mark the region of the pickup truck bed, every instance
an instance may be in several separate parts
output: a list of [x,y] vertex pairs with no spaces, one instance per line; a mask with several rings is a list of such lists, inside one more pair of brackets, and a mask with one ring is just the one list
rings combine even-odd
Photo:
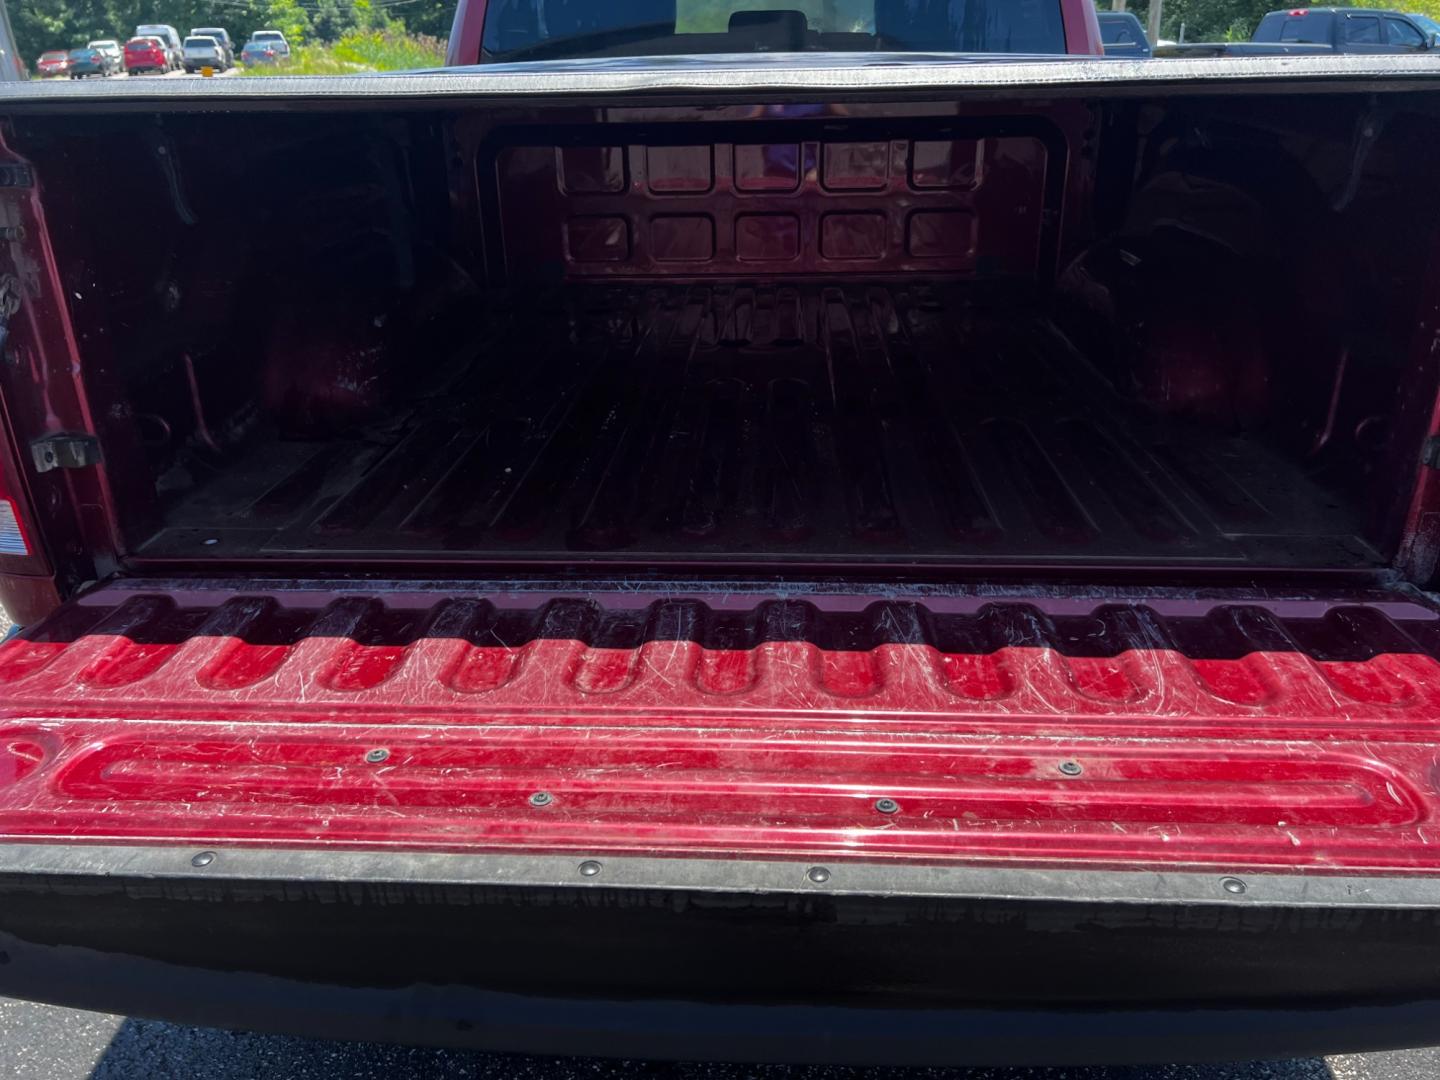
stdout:
[[[12,310],[0,380],[0,572],[25,630],[0,647],[0,992],[206,1022],[532,1050],[925,1063],[1130,1061],[1285,1054],[1433,1042],[1439,1032],[1440,488],[1436,476],[1440,65],[1415,59],[875,63],[863,59],[621,62],[332,82],[274,79],[4,91],[0,199],[0,311]],[[81,148],[110,165],[104,186],[73,166]],[[210,258],[202,235],[230,237],[231,256]]]
[[257,433],[236,463],[181,498],[161,531],[137,549],[143,559],[201,557],[208,543],[235,557],[438,555],[543,560],[581,552],[632,562],[674,558],[727,563],[1067,562],[1075,559],[1361,566],[1381,563],[1352,507],[1327,496],[1300,466],[1252,435],[1198,422],[1164,422],[1123,399],[1031,301],[949,282],[787,284],[581,286],[540,298],[501,294],[485,304],[490,326],[453,364],[414,385],[366,430],[340,438],[287,439],[274,428]]

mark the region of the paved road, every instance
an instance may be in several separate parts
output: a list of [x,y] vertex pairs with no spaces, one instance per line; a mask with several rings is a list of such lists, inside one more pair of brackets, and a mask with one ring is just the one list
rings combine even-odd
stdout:
[[[176,78],[200,78],[205,77],[197,73],[192,75],[181,70],[161,74],[151,73],[143,73],[137,76],[116,75],[111,77],[120,79],[129,78],[133,79]],[[233,77],[239,74],[240,69],[236,67],[224,72],[217,72],[213,77]],[[62,82],[67,81],[66,77],[62,76],[49,81]],[[94,81],[88,77],[85,81]]]
[[1395,1053],[1235,1065],[1116,1068],[909,1070],[732,1066],[520,1057],[263,1036],[185,1027],[0,999],[0,1079],[92,1080],[351,1080],[419,1078],[466,1078],[470,1080],[864,1080],[1436,1080],[1440,1075],[1440,1048]]

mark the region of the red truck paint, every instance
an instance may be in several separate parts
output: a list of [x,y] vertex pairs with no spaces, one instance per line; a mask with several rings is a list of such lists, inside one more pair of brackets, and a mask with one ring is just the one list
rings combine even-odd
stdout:
[[[488,0],[459,0],[448,41],[446,66],[466,66],[482,62],[481,45]],[[1066,41],[1066,52],[1073,55],[1104,56],[1095,5],[1088,0],[1059,0]]]
[[125,584],[91,594],[35,635],[0,646],[0,832],[13,837],[220,844],[402,845],[415,850],[553,851],[842,859],[917,858],[1081,867],[1135,864],[1231,869],[1437,873],[1434,713],[1440,706],[1440,606],[1357,594],[1316,605],[1250,595],[1100,601],[1092,596],[990,598],[963,590],[915,602],[835,595],[817,605],[734,594],[542,594],[409,589],[397,581],[338,592],[320,582],[234,588],[179,581]]
[[[515,917],[543,994],[645,1000],[715,1001],[704,975],[738,937],[752,957],[779,920],[798,949],[868,927],[867,964],[823,969],[840,1000],[945,1011],[964,989],[890,943],[979,947],[999,933],[1037,958],[1062,956],[1078,1002],[1127,1017],[1155,995],[1157,949],[1166,1002],[1302,1014],[1331,1038],[1328,1008],[1440,999],[1434,964],[1440,613],[1434,593],[1437,489],[1423,449],[1436,430],[1435,314],[1432,117],[1397,108],[1369,151],[1380,172],[1335,175],[1382,87],[1107,88],[1105,67],[1076,59],[1087,81],[976,93],[941,90],[834,93],[639,91],[609,100],[501,96],[485,71],[448,76],[485,91],[440,100],[431,76],[398,104],[285,98],[228,111],[207,98],[73,117],[49,102],[7,105],[0,205],[22,228],[0,250],[0,272],[24,284],[1,373],[6,486],[31,552],[0,563],[5,600],[27,626],[0,649],[0,943],[0,991],[65,997],[69,955],[108,959],[111,986],[137,987],[120,956],[246,976],[509,993],[485,972],[427,967],[412,935],[484,908],[443,954],[500,956]],[[631,974],[627,943],[683,927],[710,942],[683,953],[688,981]],[[1290,278],[1257,272],[1254,206],[1280,229],[1321,215],[1334,229],[1277,247]],[[115,177],[98,191],[62,166],[101,127]],[[166,258],[195,222],[237,239],[231,260]],[[355,960],[351,918],[393,901],[390,946]],[[49,438],[94,439],[98,464],[42,469]],[[558,911],[584,968],[602,982],[553,980]],[[154,241],[143,250],[98,240],[123,207]],[[443,392],[411,393],[459,339],[468,349]],[[252,219],[267,242],[294,229],[295,263],[246,247]],[[382,258],[337,258],[334,238],[383,236]],[[1009,972],[1004,1001],[1037,1004],[1034,974]],[[617,962],[597,920],[636,918]],[[1402,216],[1422,244],[1374,245]],[[785,1004],[835,1003],[808,981]],[[1198,207],[1205,237],[1170,230]],[[942,934],[912,904],[969,929]],[[951,882],[996,874],[983,897]],[[227,933],[176,936],[171,920]]]

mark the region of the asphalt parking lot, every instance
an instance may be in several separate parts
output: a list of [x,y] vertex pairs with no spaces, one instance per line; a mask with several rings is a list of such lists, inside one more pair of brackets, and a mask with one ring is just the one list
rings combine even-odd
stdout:
[[182,1026],[0,999],[0,1078],[44,1078],[48,1080],[113,1080],[142,1077],[152,1080],[364,1080],[368,1078],[432,1077],[483,1080],[874,1080],[1431,1080],[1440,1075],[1440,1048],[1259,1063],[1102,1068],[904,1070],[728,1065],[524,1057],[258,1035]]

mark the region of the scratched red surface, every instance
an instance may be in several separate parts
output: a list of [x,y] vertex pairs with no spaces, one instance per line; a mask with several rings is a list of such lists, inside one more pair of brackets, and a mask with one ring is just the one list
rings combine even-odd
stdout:
[[0,837],[114,841],[738,855],[1429,872],[1440,867],[1436,769],[1440,759],[1440,620],[1424,599],[1285,603],[1253,598],[1028,601],[1023,598],[806,602],[769,597],[520,596],[407,591],[250,593],[217,587],[148,593],[133,586],[98,593],[0,649]]

